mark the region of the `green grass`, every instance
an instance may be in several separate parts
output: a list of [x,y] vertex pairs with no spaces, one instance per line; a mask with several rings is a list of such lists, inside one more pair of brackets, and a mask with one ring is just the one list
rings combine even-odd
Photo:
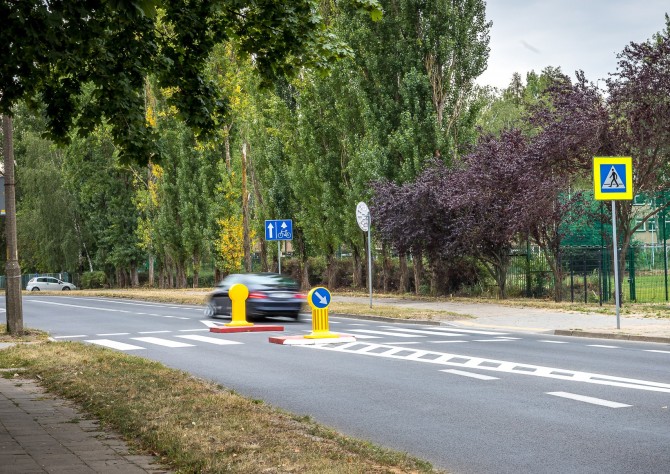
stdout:
[[119,432],[139,449],[156,454],[177,472],[192,473],[221,473],[280,472],[341,474],[394,473],[437,473],[430,464],[403,453],[388,450],[367,442],[344,436],[320,425],[303,416],[296,416],[269,406],[260,401],[243,397],[230,390],[146,359],[81,343],[47,342],[35,344],[22,344],[0,351],[0,368],[20,368],[22,376],[38,378],[49,391],[75,401],[87,412]]

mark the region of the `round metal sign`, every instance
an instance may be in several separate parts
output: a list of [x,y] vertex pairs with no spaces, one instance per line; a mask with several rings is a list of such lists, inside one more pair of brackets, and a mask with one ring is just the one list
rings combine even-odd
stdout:
[[363,202],[358,202],[356,209],[356,216],[358,225],[362,230],[367,232],[369,229],[369,225],[371,220],[370,216],[370,212],[368,206]]

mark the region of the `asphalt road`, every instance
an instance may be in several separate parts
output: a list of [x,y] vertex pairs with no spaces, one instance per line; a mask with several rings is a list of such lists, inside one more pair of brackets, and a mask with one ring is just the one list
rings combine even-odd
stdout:
[[[436,326],[331,318],[330,330],[358,336],[355,343],[297,347],[268,343],[270,333],[210,334],[201,307],[70,296],[53,297],[30,295],[23,299],[25,325],[49,331],[56,340],[76,340],[109,347],[159,361],[298,414],[306,415],[341,432],[418,456],[455,473],[604,473],[670,473],[670,345],[563,337],[491,330],[481,331],[450,325]],[[271,322],[285,324],[285,334],[306,334],[312,329],[308,314],[299,322],[276,319]]]

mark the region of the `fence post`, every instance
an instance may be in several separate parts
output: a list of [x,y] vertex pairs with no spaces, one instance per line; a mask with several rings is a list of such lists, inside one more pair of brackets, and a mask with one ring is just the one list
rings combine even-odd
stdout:
[[630,301],[636,301],[635,275],[635,247],[631,246],[629,249],[629,287],[630,293],[629,297]]
[[[667,236],[666,234],[667,230],[667,221],[666,223],[667,215],[667,208],[663,208],[662,212],[663,236],[663,250],[664,272],[665,294],[665,300],[668,301],[668,276],[667,253],[667,248],[666,244]],[[667,205],[666,195],[663,191],[663,200]]]

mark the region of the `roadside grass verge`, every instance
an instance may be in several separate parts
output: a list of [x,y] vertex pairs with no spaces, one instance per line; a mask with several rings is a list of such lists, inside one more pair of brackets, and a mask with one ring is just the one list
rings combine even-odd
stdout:
[[[545,309],[554,311],[585,312],[615,315],[614,303],[606,303],[601,306],[596,303],[587,304],[583,303],[555,302],[551,300],[516,298],[511,298],[503,300],[472,297],[439,297],[421,296],[408,293],[404,294],[374,294],[374,300],[381,301],[400,298],[417,301],[474,304],[495,304],[515,307]],[[142,289],[119,289],[79,290],[72,292],[55,292],[23,293],[30,296],[47,295],[124,298],[143,300],[162,303],[170,303],[204,305],[207,296],[213,288],[185,289]],[[439,311],[410,309],[402,306],[384,303],[369,308],[368,304],[345,303],[333,302],[329,311],[349,314],[381,316],[403,319],[449,320],[469,318],[470,316],[444,310]],[[645,303],[623,302],[621,309],[622,315],[656,318],[670,318],[670,303]],[[367,297],[368,293],[357,291],[336,291],[333,295]]]
[[7,333],[7,329],[6,324],[0,324],[0,342],[6,342],[10,343],[21,342],[29,342],[46,341],[49,337],[48,333],[39,330],[27,328],[24,328],[23,334],[20,336],[14,336]]
[[425,462],[404,454],[384,449],[369,443],[344,436],[315,423],[308,418],[290,414],[267,405],[260,401],[246,398],[215,384],[194,378],[186,373],[146,359],[75,342],[46,342],[38,344],[22,344],[0,351],[0,368],[20,367],[24,376],[39,379],[48,390],[60,396],[74,400],[87,412],[119,432],[138,448],[160,457],[163,462],[180,472],[217,473],[223,472],[240,473],[260,472],[267,473],[425,473],[438,472]]

